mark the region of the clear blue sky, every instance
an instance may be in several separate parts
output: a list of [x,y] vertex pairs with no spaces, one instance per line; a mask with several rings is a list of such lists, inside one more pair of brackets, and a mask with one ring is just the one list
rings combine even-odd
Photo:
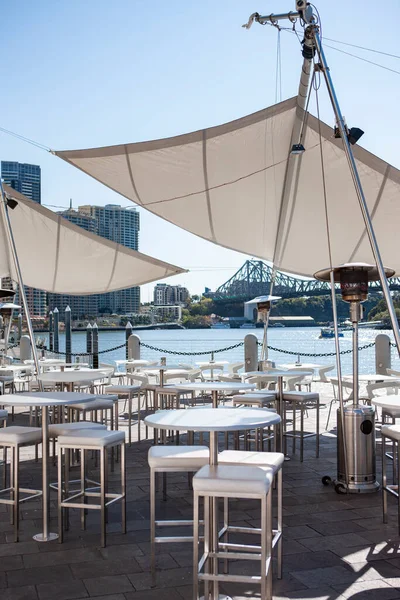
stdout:
[[[241,28],[253,11],[270,14],[294,9],[294,0],[203,0],[196,2],[185,0],[113,0],[20,0],[3,4],[2,12],[2,34],[0,41],[3,92],[1,98],[0,125],[55,149],[84,148],[165,137],[221,123],[258,110],[275,102],[275,75],[277,32],[272,27],[255,24],[249,32]],[[400,76],[325,48],[343,111],[349,125],[365,129],[362,145],[399,168],[398,149]],[[206,285],[214,289],[232,275],[247,257],[201,240],[140,209],[141,220],[140,251],[192,270],[190,274],[169,279],[188,286],[192,293],[200,293]],[[357,0],[341,2],[321,0],[317,5],[322,17],[323,36],[398,54],[398,1],[386,0],[378,4]],[[129,202],[55,157],[32,146],[0,133],[0,159],[40,164],[42,168],[42,204],[67,207],[71,197],[74,205],[115,203],[127,206]],[[302,60],[296,36],[282,32],[282,100],[296,94]],[[342,46],[337,47],[400,71],[400,61]],[[332,113],[324,92],[322,98],[322,118],[333,124]],[[152,285],[143,287],[142,301],[150,299]],[[385,9],[387,19],[380,18],[379,11]]]

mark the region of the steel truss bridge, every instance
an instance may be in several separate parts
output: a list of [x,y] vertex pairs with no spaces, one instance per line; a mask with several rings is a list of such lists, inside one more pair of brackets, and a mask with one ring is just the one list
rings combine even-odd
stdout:
[[[272,274],[272,268],[262,261],[248,260],[244,264],[233,276],[215,291],[205,294],[217,302],[232,302],[247,301],[255,297],[269,293]],[[273,290],[273,294],[286,298],[293,298],[305,296],[317,296],[330,294],[330,283],[312,279],[306,280],[277,271]],[[400,278],[389,278],[390,290],[395,291],[400,290]],[[377,292],[382,291],[380,281],[370,283],[369,288],[370,292]],[[336,290],[339,291],[339,285]]]

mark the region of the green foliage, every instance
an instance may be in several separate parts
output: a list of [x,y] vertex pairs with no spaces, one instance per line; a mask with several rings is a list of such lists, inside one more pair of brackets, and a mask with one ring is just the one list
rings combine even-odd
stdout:
[[201,315],[195,315],[193,316],[186,316],[182,318],[182,325],[189,329],[210,328],[211,320],[209,316]]

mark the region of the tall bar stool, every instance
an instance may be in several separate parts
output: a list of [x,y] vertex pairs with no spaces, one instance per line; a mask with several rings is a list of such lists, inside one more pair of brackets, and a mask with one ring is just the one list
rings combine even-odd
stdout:
[[156,586],[156,544],[160,543],[185,542],[192,541],[194,537],[182,536],[157,536],[156,533],[157,528],[178,526],[193,526],[193,520],[156,520],[156,473],[181,472],[192,473],[197,471],[209,462],[209,449],[205,446],[167,446],[159,445],[150,448],[148,454],[148,461],[150,469],[150,519],[151,541],[151,565],[152,585]]
[[[85,529],[86,522],[85,511],[90,510],[99,510],[101,514],[101,546],[106,547],[106,511],[108,506],[117,501],[121,501],[122,532],[126,534],[126,471],[125,448],[125,433],[117,431],[87,430],[81,430],[65,435],[59,436],[58,441],[58,518],[59,540],[62,544],[64,528],[64,509],[77,508],[81,510],[81,528]],[[117,447],[121,448],[121,488],[120,493],[109,493],[108,488],[108,450]],[[80,491],[72,493],[72,495],[67,494],[69,478],[69,469],[62,457],[64,453],[73,450],[81,450]],[[87,478],[86,467],[87,450],[100,452],[100,487],[87,487],[86,484],[92,482]],[[99,499],[99,504],[87,503],[86,499]],[[68,516],[65,522],[68,523]]]
[[[216,466],[204,466],[193,476],[194,504],[194,566],[193,599],[199,599],[199,580],[205,582],[205,597],[208,598],[209,582],[214,589],[214,597],[218,597],[219,582],[252,583],[258,583],[261,587],[261,600],[272,600],[272,506],[270,490],[273,478],[273,470],[261,469],[257,467],[221,465]],[[220,499],[258,499],[261,504],[261,542],[259,547],[241,544],[222,543],[218,541],[218,501]],[[219,572],[219,559],[230,560],[252,560],[260,562],[260,576],[234,575]],[[204,498],[204,551],[199,563],[199,501],[200,497]],[[210,530],[210,502],[213,506],[212,532]]]
[[[247,407],[266,408],[272,410],[276,410],[273,408],[269,408],[276,403],[276,394],[274,391],[262,390],[255,391],[257,392],[234,395],[232,403],[234,407],[246,406]],[[264,443],[268,441],[268,450],[271,451],[271,441],[277,438],[272,432],[270,426],[269,428],[256,430],[254,438],[249,435],[249,431],[243,432],[244,448],[246,451],[251,449],[250,445],[252,441],[254,441],[256,451],[264,450]],[[239,432],[235,432],[235,449],[239,451]],[[228,444],[226,442],[226,448],[228,448]]]
[[112,385],[104,388],[104,394],[118,395],[118,401],[122,399],[128,403],[128,442],[130,447],[132,443],[132,409],[133,399],[137,396],[138,402],[138,442],[141,442],[141,435],[140,428],[141,424],[140,405],[140,393],[142,388],[141,385]]
[[[315,436],[316,440],[316,457],[319,457],[320,406],[318,393],[297,391],[283,392],[284,414],[283,419],[285,446],[286,451],[287,439],[292,438],[292,451],[295,455],[296,447],[296,440],[300,439],[300,461],[303,462],[304,452],[304,439]],[[310,404],[316,406],[316,432],[304,432],[304,414]],[[286,431],[286,413],[288,409],[288,404],[293,412],[292,430]],[[300,430],[296,430],[296,411],[300,409]]]
[[[26,488],[19,488],[19,453],[21,447],[35,445],[40,443],[42,438],[42,432],[40,428],[32,427],[13,426],[0,428],[0,445],[4,450],[4,482],[7,478],[6,472],[7,466],[7,450],[11,449],[10,472],[10,486],[5,488],[0,491],[0,495],[8,494],[10,499],[0,498],[0,504],[10,505],[12,508],[10,519],[11,524],[14,524],[14,541],[18,543],[19,535],[19,504],[30,499],[36,498],[42,496],[42,491]],[[25,497],[20,497],[20,493],[28,495]]]
[[[284,454],[275,452],[258,452],[229,450],[225,450],[218,454],[218,463],[224,465],[257,467],[269,470],[272,469],[273,475],[276,480],[276,494],[273,492],[273,500],[276,496],[277,517],[275,522],[272,525],[272,535],[273,533],[272,545],[273,551],[276,547],[277,555],[277,573],[278,579],[282,579],[282,542],[283,520],[283,485],[282,468],[284,461]],[[219,537],[224,537],[225,541],[230,532],[243,533],[260,533],[260,530],[251,527],[231,527],[229,523],[228,504],[225,500],[224,505],[224,523],[223,528],[219,533]]]

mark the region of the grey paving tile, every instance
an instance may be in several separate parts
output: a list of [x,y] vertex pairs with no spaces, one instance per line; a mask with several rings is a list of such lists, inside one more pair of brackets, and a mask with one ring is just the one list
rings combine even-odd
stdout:
[[369,562],[379,560],[389,559],[393,562],[395,560],[399,560],[400,565],[400,559],[394,557],[400,553],[393,553],[391,548],[385,543],[381,543],[379,544],[371,544],[362,546],[348,547],[339,547],[335,546],[330,549],[335,554],[343,558],[343,560],[350,564],[361,562]]
[[305,526],[285,527],[283,530],[283,538],[289,540],[293,539],[302,540],[300,539],[314,538],[323,537],[319,533],[312,528],[307,525],[303,525]]
[[6,556],[17,555],[21,555],[35,553],[39,553],[38,545],[35,541],[14,543],[14,540],[13,542],[2,544],[0,544],[0,557]]
[[110,576],[96,577],[88,579],[84,579],[85,586],[90,596],[100,596],[124,593],[134,591],[133,587],[127,576],[123,575]]
[[36,554],[26,555],[23,558],[24,564],[26,568],[35,567],[42,567],[56,565],[68,564],[94,561],[102,558],[99,550],[92,548],[78,548],[69,550],[54,552],[53,553],[47,552],[41,552]]
[[171,588],[170,589],[162,591],[158,589],[154,589],[145,591],[131,592],[125,594],[126,600],[160,600],[160,593],[162,593],[162,600],[182,600],[182,595],[178,593],[175,589]]
[[79,598],[87,597],[88,593],[84,585],[81,581],[74,581],[59,581],[56,583],[51,583],[41,584],[36,586],[39,600],[51,600],[55,599],[60,600],[71,600]]
[[1,600],[37,600],[38,598],[35,586],[25,586],[13,588],[8,588],[1,591]]
[[351,570],[341,566],[334,566],[332,567],[326,567],[306,570],[293,572],[291,573],[293,577],[305,585],[310,588],[317,588],[323,585],[332,585],[337,582],[348,583],[354,582],[354,574]]
[[396,600],[400,598],[400,590],[396,589],[385,582],[380,580],[359,582],[347,586],[345,585],[333,585],[332,587],[338,591],[344,599],[361,600]]
[[348,548],[368,544],[367,540],[358,534],[352,533],[348,533],[346,534],[342,534],[323,536],[318,537],[317,539],[313,538],[307,538],[299,540],[303,545],[313,551],[324,550],[329,550],[336,546],[340,548]]
[[22,569],[24,565],[23,566],[23,561],[21,556],[19,555],[14,555],[10,556],[5,556],[0,559],[0,572]]
[[61,566],[54,566],[51,568],[45,567],[25,569],[16,571],[11,571],[7,572],[8,587],[16,587],[26,585],[37,585],[43,583],[54,583],[60,581],[73,579],[72,574],[68,566],[63,565]]
[[309,570],[326,567],[337,566],[342,566],[342,559],[329,551],[321,551],[319,552],[305,552],[301,554],[286,556],[283,565],[283,570],[291,572],[302,570]]
[[340,600],[340,596],[336,590],[329,586],[323,585],[322,587],[298,591],[289,592],[285,595],[276,596],[274,593],[274,600],[277,600],[278,596],[282,600]]
[[70,567],[74,577],[77,579],[84,579],[96,577],[120,575],[131,573],[140,572],[143,570],[134,558],[123,558],[125,559],[109,560],[100,560],[88,562],[72,564]]

